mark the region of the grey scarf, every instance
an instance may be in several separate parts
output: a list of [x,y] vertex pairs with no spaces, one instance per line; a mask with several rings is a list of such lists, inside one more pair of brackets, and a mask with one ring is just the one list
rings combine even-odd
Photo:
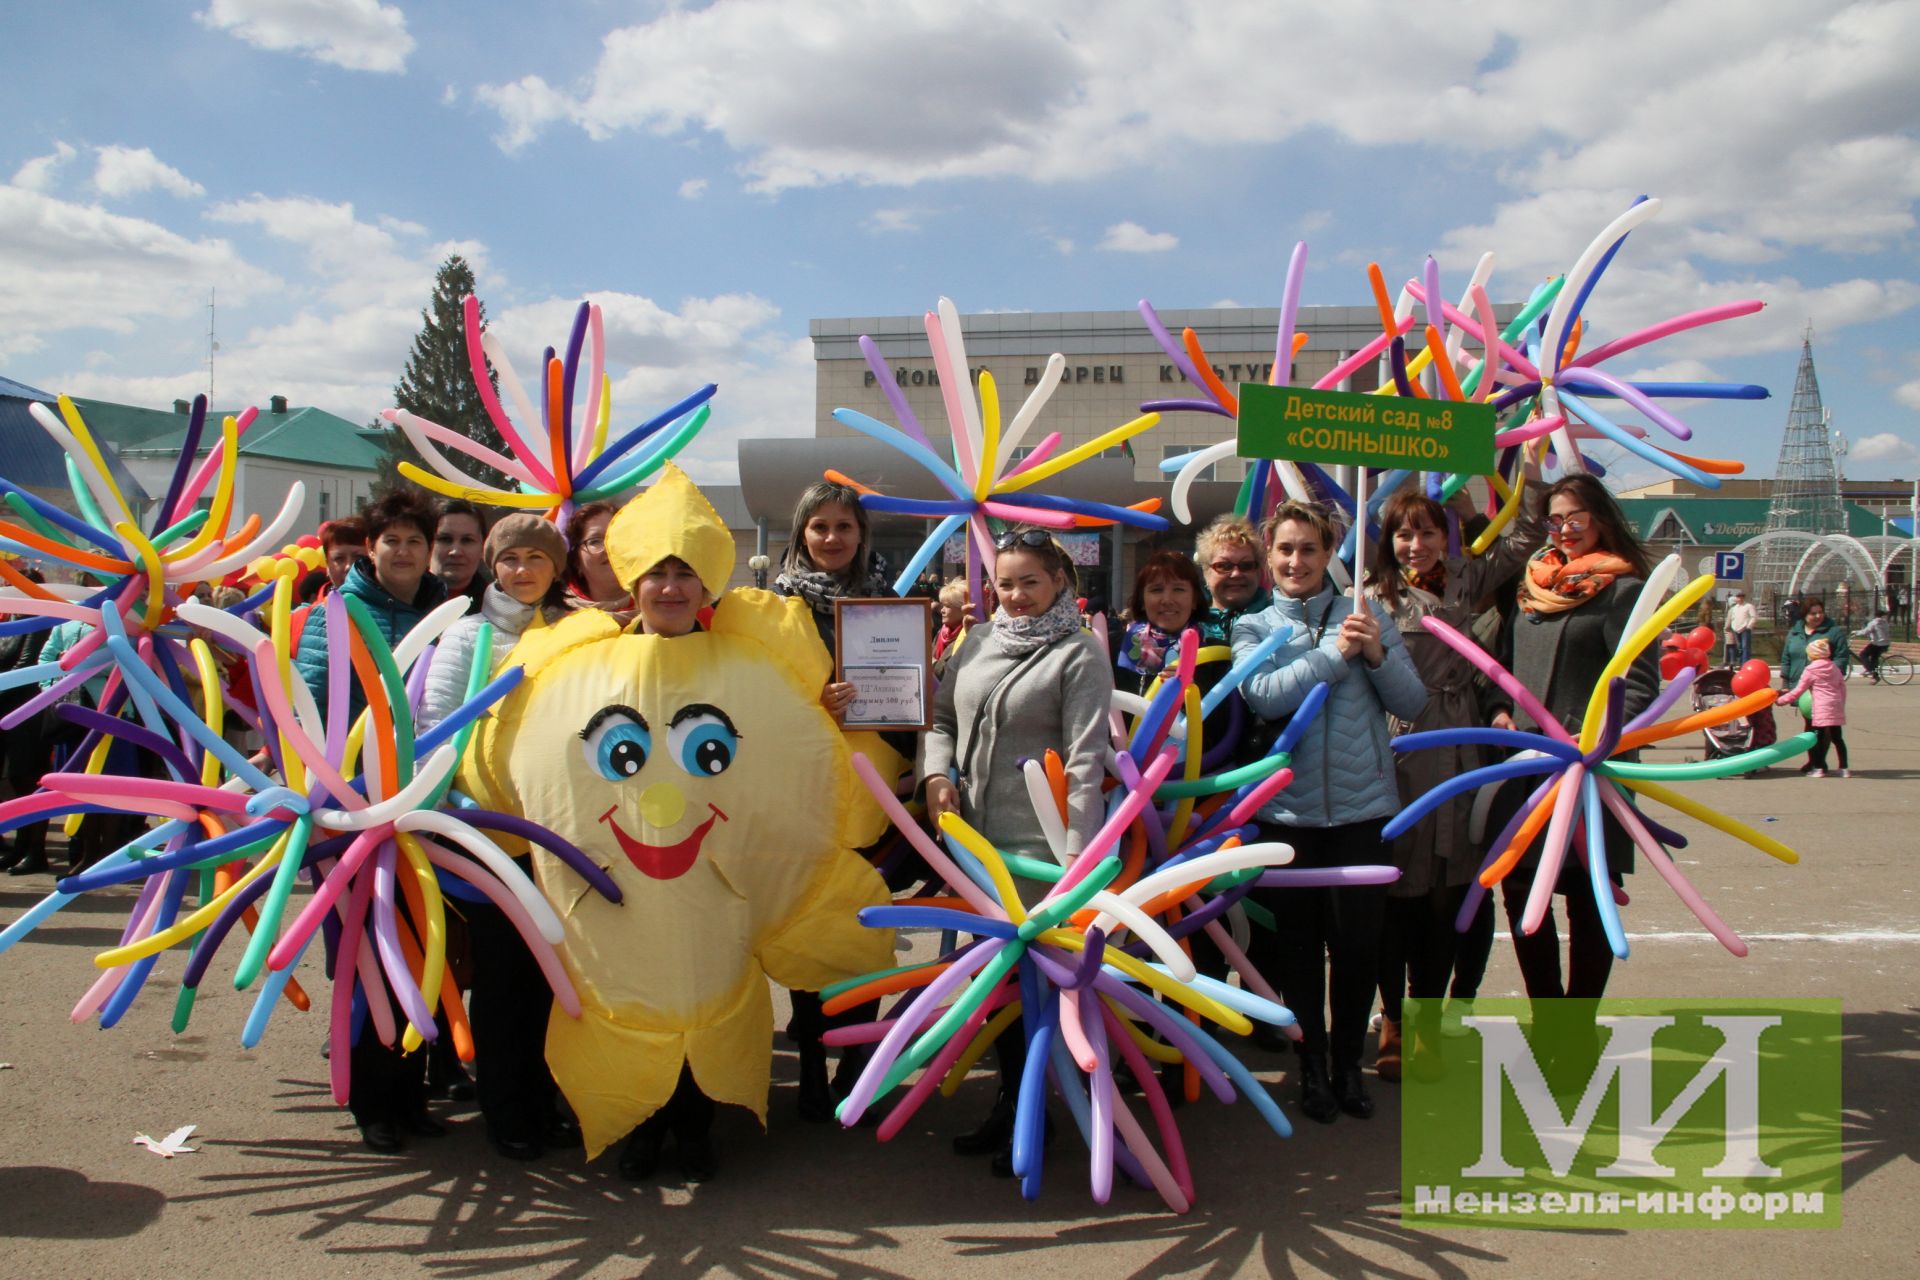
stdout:
[[992,636],[1003,653],[1021,658],[1080,630],[1081,620],[1077,599],[1067,591],[1062,591],[1048,610],[1041,615],[1015,617],[1008,614],[1003,606],[997,608],[993,616]]

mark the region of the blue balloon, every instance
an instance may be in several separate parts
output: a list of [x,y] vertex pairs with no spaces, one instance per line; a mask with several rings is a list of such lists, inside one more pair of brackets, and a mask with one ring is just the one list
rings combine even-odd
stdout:
[[1562,770],[1566,767],[1559,759],[1549,757],[1506,761],[1483,767],[1444,781],[1410,804],[1386,824],[1382,832],[1382,839],[1393,839],[1410,828],[1428,813],[1450,798],[1489,784],[1515,778]]
[[949,516],[937,526],[916,551],[895,581],[894,587],[895,593],[903,596],[917,582],[919,575],[952,535],[966,523],[967,516],[955,514]]
[[1391,741],[1396,751],[1409,751],[1428,748],[1460,745],[1485,746],[1508,749],[1542,751],[1571,763],[1580,761],[1584,756],[1577,746],[1538,734],[1487,727],[1464,727],[1424,731],[1400,735]]
[[1594,776],[1583,776],[1582,794],[1585,823],[1587,862],[1592,889],[1605,934],[1615,957],[1622,959],[1628,958],[1629,948],[1613,894],[1605,848],[1601,797]]
[[939,907],[902,904],[895,906],[872,906],[861,908],[857,914],[861,924],[874,928],[906,928],[919,927],[945,929],[1012,940],[1017,937],[1017,928],[1010,923],[980,916],[975,913]]

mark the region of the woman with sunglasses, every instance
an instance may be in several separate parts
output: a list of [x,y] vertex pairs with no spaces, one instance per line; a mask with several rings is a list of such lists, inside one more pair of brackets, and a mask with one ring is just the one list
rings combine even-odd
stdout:
[[[1578,734],[1597,681],[1626,633],[1626,625],[1649,568],[1647,555],[1612,495],[1593,476],[1576,472],[1557,481],[1546,490],[1548,543],[1531,557],[1521,577],[1516,620],[1510,632],[1510,671],[1568,731]],[[1527,993],[1531,998],[1598,998],[1604,994],[1613,959],[1582,857],[1569,853],[1554,890],[1566,898],[1569,964],[1563,981],[1557,929],[1551,906],[1536,933],[1523,934],[1521,921],[1539,863],[1537,846],[1503,881],[1504,902]],[[1659,690],[1656,652],[1648,646],[1626,671],[1623,716],[1630,720],[1651,705]],[[1604,852],[1614,882],[1632,870],[1633,842],[1609,813],[1605,818]],[[1532,792],[1536,783],[1521,778],[1505,785],[1493,803],[1487,829],[1499,833]],[[1492,708],[1495,727],[1539,732],[1529,715],[1501,699]]]
[[[1323,508],[1290,500],[1279,505],[1263,526],[1274,605],[1235,624],[1232,648],[1239,662],[1279,631],[1287,637],[1241,681],[1240,691],[1255,714],[1269,721],[1290,717],[1316,686],[1329,685],[1327,702],[1292,752],[1294,780],[1259,811],[1260,839],[1284,842],[1294,848],[1293,868],[1323,868],[1384,863],[1391,859],[1380,830],[1399,805],[1386,716],[1414,720],[1426,704],[1427,692],[1383,606],[1356,608],[1352,596],[1335,590],[1326,572],[1340,536]],[[1359,1067],[1377,979],[1385,896],[1382,886],[1346,886],[1255,891],[1255,899],[1276,917],[1276,930],[1259,936],[1255,962],[1278,977],[1282,994],[1303,1032],[1300,1077],[1302,1110],[1313,1119],[1330,1124],[1341,1110],[1362,1119],[1374,1112]]]
[[[1536,465],[1526,467],[1530,495],[1506,530],[1480,556],[1450,554],[1449,512],[1411,483],[1389,498],[1380,513],[1380,532],[1366,581],[1368,595],[1384,605],[1426,687],[1428,700],[1418,718],[1391,725],[1394,734],[1476,726],[1484,722],[1487,683],[1471,664],[1421,624],[1433,617],[1467,633],[1485,597],[1515,575],[1545,538]],[[1403,994],[1428,1002],[1417,1034],[1419,1055],[1437,1067],[1438,1001],[1446,995],[1465,1000],[1475,996],[1491,950],[1493,909],[1484,902],[1464,938],[1454,922],[1484,853],[1468,837],[1471,796],[1445,803],[1396,840],[1392,852],[1402,877],[1388,888],[1381,972],[1382,1020],[1375,1068],[1383,1079],[1400,1077]],[[1401,799],[1410,801],[1443,782],[1492,762],[1484,747],[1458,746],[1397,754],[1396,779]],[[1454,514],[1455,520],[1473,514],[1468,500]]]
[[[930,818],[956,812],[1002,852],[1054,860],[1022,774],[1022,760],[1041,759],[1049,748],[1062,754],[1067,778],[1067,853],[1077,853],[1098,829],[1104,816],[1101,795],[1107,714],[1114,686],[1107,655],[1080,623],[1073,566],[1064,549],[1044,529],[1012,532],[998,541],[993,573],[998,605],[989,622],[974,626],[935,695],[933,727],[926,736],[920,777]],[[994,1153],[994,1173],[1011,1177],[1014,1102],[1024,1060],[1024,1040],[1017,1026],[1008,1028],[995,1043],[1001,1083],[998,1099],[986,1122],[953,1142],[960,1154]]]

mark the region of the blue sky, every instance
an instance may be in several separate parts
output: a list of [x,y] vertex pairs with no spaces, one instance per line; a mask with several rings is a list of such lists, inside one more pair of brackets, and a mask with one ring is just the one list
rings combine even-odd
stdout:
[[965,310],[1276,305],[1293,241],[1310,243],[1305,303],[1363,304],[1368,259],[1404,280],[1434,251],[1454,292],[1484,250],[1495,252],[1494,296],[1515,298],[1560,269],[1639,192],[1661,196],[1663,213],[1630,240],[1587,310],[1600,339],[1710,303],[1758,296],[1767,312],[1646,348],[1626,372],[1763,382],[1777,398],[1758,405],[1683,405],[1702,452],[1772,471],[1803,326],[1812,319],[1824,397],[1852,448],[1847,473],[1872,478],[1920,475],[1920,265],[1915,259],[1920,163],[1920,4],[1761,1],[1732,23],[1724,3],[1356,3],[997,0],[719,0],[711,4],[193,0],[15,8],[1,54],[0,373],[51,390],[157,405],[205,389],[206,293],[219,289],[219,403],[286,395],[362,420],[386,405],[440,260],[454,250],[474,260],[489,313],[524,370],[589,293],[606,307],[618,415],[634,421],[709,379],[722,384],[714,423],[690,461],[701,478],[725,479],[739,437],[812,432],[811,316],[920,313],[945,293]]

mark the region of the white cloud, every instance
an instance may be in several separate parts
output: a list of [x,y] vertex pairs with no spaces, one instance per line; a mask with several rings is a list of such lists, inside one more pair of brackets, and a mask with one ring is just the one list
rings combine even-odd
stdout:
[[1916,379],[1898,386],[1894,391],[1894,398],[1900,403],[1910,408],[1920,410],[1920,379]]
[[210,286],[237,303],[257,298],[279,287],[280,280],[245,260],[227,239],[192,239],[156,223],[10,186],[0,188],[0,274],[9,284],[0,294],[0,359],[41,349],[45,335],[92,328],[128,335],[146,320],[176,321],[203,311]]
[[1909,441],[1890,431],[1867,436],[1850,444],[1847,455],[1848,463],[1912,464],[1920,461],[1920,451]]
[[919,230],[920,210],[905,208],[886,208],[874,210],[867,219],[866,225],[869,230],[885,233],[910,232]]
[[1178,247],[1179,240],[1176,235],[1166,232],[1151,232],[1139,224],[1131,221],[1125,221],[1108,227],[1098,248],[1107,251],[1138,253],[1166,252]]
[[1072,255],[1076,250],[1076,241],[1070,237],[1058,236],[1056,237],[1048,237],[1050,243],[1057,252],[1063,256]]
[[709,180],[703,177],[697,177],[685,180],[679,185],[677,192],[680,198],[691,201],[701,198],[709,188]]
[[460,98],[460,91],[457,86],[450,83],[443,87],[440,101],[443,106],[451,106],[457,104]]
[[381,4],[376,0],[211,0],[206,10],[194,16],[211,29],[229,32],[246,43],[265,50],[301,53],[321,62],[352,70],[401,73],[416,43],[407,30],[405,14],[396,6]]
[[77,153],[75,148],[63,141],[56,141],[54,151],[50,154],[29,159],[18,168],[10,181],[11,186],[38,192],[45,192],[51,188],[55,171],[73,159]]
[[506,85],[481,85],[476,90],[476,96],[501,116],[504,128],[494,135],[497,145],[510,154],[530,143],[550,124],[574,116],[573,104],[566,94],[553,88],[539,76],[528,76]]
[[203,186],[157,158],[151,149],[111,145],[96,148],[97,162],[91,185],[108,198],[120,198],[158,188],[180,198],[196,198],[206,194]]

